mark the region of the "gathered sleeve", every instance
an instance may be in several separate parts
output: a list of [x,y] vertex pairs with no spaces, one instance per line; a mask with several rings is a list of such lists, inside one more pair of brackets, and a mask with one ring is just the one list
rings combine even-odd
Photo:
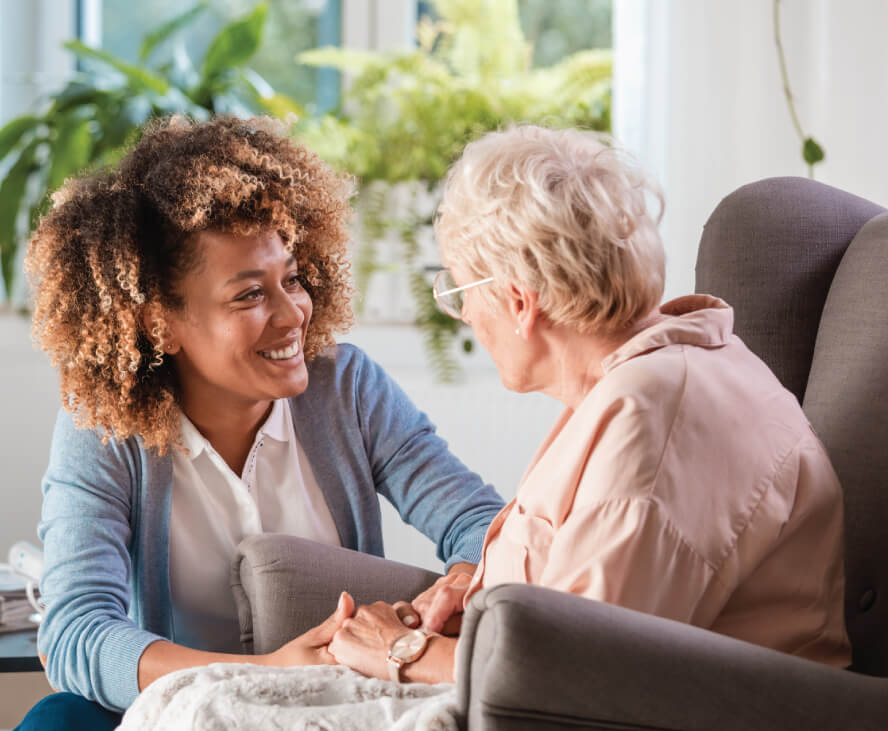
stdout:
[[539,583],[546,586],[647,613],[683,622],[690,623],[715,573],[686,542],[653,499],[626,497],[606,501],[575,509],[553,537],[548,558]]
[[690,622],[716,577],[713,569],[681,532],[671,517],[684,481],[681,474],[664,474],[663,458],[672,435],[677,399],[670,399],[669,392],[663,389],[649,398],[644,392],[621,396],[573,416],[526,478],[513,509],[505,521],[493,555],[494,571],[485,582],[507,577],[510,569],[498,572],[495,567],[516,558],[520,565],[511,568],[512,575],[529,582],[684,622]]

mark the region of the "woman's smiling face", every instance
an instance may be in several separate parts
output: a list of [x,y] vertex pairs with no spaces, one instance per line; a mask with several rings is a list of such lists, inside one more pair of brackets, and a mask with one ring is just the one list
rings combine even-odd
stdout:
[[296,262],[275,231],[248,236],[205,230],[196,236],[197,264],[179,284],[185,305],[181,312],[167,314],[169,351],[174,357],[181,388],[183,410],[189,414],[188,404],[212,403],[219,407],[248,408],[279,398],[300,395],[308,386],[308,375],[302,349],[312,313],[311,299],[299,280]]

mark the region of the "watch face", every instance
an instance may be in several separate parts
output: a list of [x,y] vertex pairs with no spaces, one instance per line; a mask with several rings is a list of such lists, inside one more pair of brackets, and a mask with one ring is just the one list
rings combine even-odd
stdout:
[[421,653],[428,640],[428,635],[420,630],[413,630],[397,638],[392,644],[390,650],[390,655],[395,658],[404,662],[411,662]]

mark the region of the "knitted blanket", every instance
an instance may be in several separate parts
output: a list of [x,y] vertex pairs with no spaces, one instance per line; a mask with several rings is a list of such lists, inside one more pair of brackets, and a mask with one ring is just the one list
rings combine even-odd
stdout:
[[205,731],[236,728],[240,731],[275,729],[311,730],[332,729],[350,730],[387,729],[394,731],[456,731],[456,693],[453,685],[400,684],[366,677],[343,666],[321,666],[286,668],[272,668],[246,664],[220,664],[187,669],[163,676],[145,689],[125,714],[118,731]]

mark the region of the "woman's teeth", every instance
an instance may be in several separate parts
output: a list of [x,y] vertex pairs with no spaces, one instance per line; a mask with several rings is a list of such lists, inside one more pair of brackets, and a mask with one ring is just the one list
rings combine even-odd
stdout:
[[274,360],[287,359],[296,356],[299,352],[299,343],[294,343],[286,348],[277,350],[267,351],[260,351],[260,355],[265,358]]

